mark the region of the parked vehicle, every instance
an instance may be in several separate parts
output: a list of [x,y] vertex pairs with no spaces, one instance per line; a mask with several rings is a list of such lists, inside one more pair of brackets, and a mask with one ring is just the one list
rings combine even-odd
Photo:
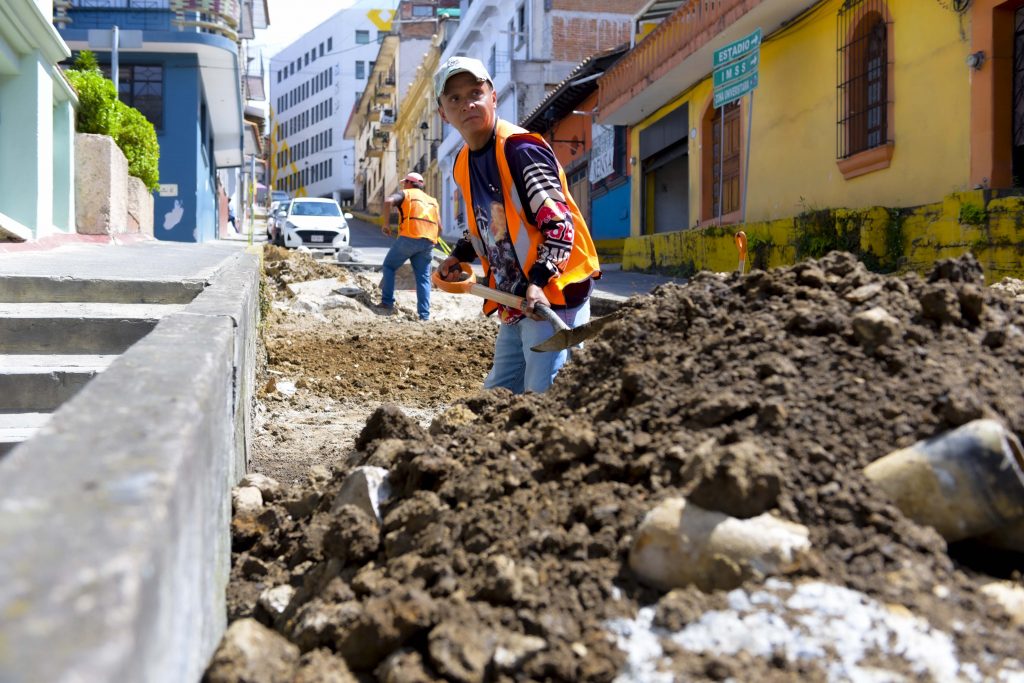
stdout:
[[350,245],[350,232],[347,219],[352,218],[352,213],[342,213],[338,204],[334,199],[312,198],[299,198],[289,201],[286,215],[280,219],[279,228],[280,240],[286,248],[297,248],[302,246],[315,251],[337,251]]
[[286,191],[276,190],[271,192],[271,198],[272,202],[285,203],[291,199],[290,195]]
[[267,224],[267,228],[268,242],[278,246],[283,246],[282,231],[281,229],[288,212],[288,202],[283,202],[278,206],[268,215]]

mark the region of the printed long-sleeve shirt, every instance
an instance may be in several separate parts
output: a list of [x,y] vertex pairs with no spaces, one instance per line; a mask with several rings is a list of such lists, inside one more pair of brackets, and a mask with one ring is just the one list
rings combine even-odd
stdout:
[[[528,222],[542,233],[536,261],[525,277],[508,231],[493,138],[485,148],[468,154],[473,211],[479,234],[486,250],[491,272],[498,289],[523,296],[529,283],[542,287],[565,268],[571,252],[575,231],[572,215],[561,187],[557,162],[548,148],[531,140],[512,140],[507,143],[505,152],[515,187]],[[592,281],[588,279],[583,282],[569,285],[563,290],[567,309],[583,304],[591,293]],[[456,243],[453,253],[460,261],[475,261],[476,254],[470,241],[465,238]],[[499,305],[499,315],[502,321],[511,324],[518,321],[523,314],[516,309]]]

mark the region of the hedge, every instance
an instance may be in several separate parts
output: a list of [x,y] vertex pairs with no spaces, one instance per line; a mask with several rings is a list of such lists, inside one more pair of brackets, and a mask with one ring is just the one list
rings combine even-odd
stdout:
[[78,93],[79,105],[76,122],[78,132],[111,136],[127,158],[129,174],[141,179],[150,191],[158,188],[159,174],[158,168],[160,151],[154,127],[138,110],[119,101],[114,83],[102,75],[94,56],[90,51],[84,50],[76,60],[74,67],[66,72],[69,81]]

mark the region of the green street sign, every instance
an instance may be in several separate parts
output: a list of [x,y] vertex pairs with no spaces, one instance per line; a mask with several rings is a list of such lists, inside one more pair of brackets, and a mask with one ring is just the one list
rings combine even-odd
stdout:
[[713,73],[713,86],[717,89],[733,81],[743,77],[747,77],[756,72],[759,62],[759,50],[738,61],[729,63],[718,68]]
[[726,85],[721,88],[716,88],[714,92],[713,105],[715,108],[719,108],[735,101],[754,90],[758,84],[758,72],[755,70],[752,74],[742,79]]
[[758,50],[761,44],[762,33],[760,27],[752,33],[722,48],[716,50],[713,56],[713,68],[717,68],[720,66],[742,58],[746,56],[750,53]]

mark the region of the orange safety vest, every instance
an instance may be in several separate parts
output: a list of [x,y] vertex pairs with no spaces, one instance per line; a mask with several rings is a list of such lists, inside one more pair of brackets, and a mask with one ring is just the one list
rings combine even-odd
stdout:
[[[510,138],[526,137],[550,149],[548,143],[539,135],[499,119],[496,126],[495,154],[500,175],[508,232],[524,275],[528,274],[537,259],[538,250],[543,238],[541,231],[528,222],[512,177],[505,153],[505,145]],[[552,279],[542,290],[552,305],[566,305],[562,290],[566,286],[599,275],[599,263],[596,249],[583,216],[568,190],[568,185],[563,169],[558,164],[558,173],[563,195],[573,217],[574,237],[572,249],[564,271]],[[479,234],[473,210],[469,169],[469,148],[464,145],[457,156],[454,167],[454,180],[461,189],[465,204],[470,240],[488,275],[488,285],[494,289],[496,283],[491,273],[484,244]],[[486,299],[483,311],[489,314],[498,308],[496,303]]]
[[399,235],[412,238],[426,238],[437,244],[439,236],[439,206],[437,200],[418,188],[403,190],[404,197],[400,209],[402,219],[399,228]]

